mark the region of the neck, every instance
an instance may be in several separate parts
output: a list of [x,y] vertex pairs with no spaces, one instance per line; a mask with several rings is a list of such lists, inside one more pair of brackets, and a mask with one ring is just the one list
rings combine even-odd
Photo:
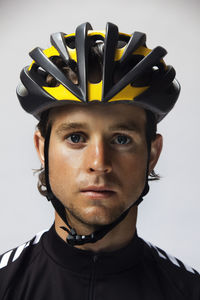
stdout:
[[[77,248],[84,250],[89,250],[95,252],[101,252],[99,251],[108,252],[116,250],[117,250],[124,247],[130,242],[133,237],[135,233],[136,228],[137,212],[137,207],[133,206],[130,210],[128,214],[122,222],[121,222],[109,232],[101,239],[95,243],[89,243],[79,246],[74,246]],[[67,234],[64,230],[59,227],[64,226],[66,226],[64,222],[62,220],[56,212],[55,217],[55,228],[58,235],[66,242]]]

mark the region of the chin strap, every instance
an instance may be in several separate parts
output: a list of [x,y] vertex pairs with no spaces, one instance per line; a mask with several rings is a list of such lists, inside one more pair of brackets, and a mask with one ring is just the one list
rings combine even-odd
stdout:
[[[67,243],[73,246],[78,245],[82,245],[88,243],[94,243],[102,238],[118,224],[126,217],[132,207],[141,203],[143,199],[142,197],[146,195],[149,191],[148,178],[148,169],[147,172],[146,185],[141,195],[135,203],[123,213],[113,222],[110,224],[103,226],[98,230],[89,235],[78,235],[75,229],[70,226],[67,219],[66,214],[66,210],[64,206],[61,202],[53,193],[50,185],[49,178],[49,157],[48,153],[51,131],[51,125],[49,125],[46,136],[45,141],[44,151],[45,161],[45,177],[47,192],[47,199],[51,202],[54,207],[56,211],[63,221],[67,226],[67,227],[62,226],[61,228],[68,233],[67,240],[66,238]],[[148,158],[149,156],[149,148],[148,150]],[[148,160],[149,162],[149,157]]]
[[[94,243],[99,240],[101,239],[110,231],[119,223],[125,218],[129,211],[129,209],[128,209],[116,220],[112,223],[108,225],[103,226],[98,230],[89,235],[79,235],[77,234],[75,229],[70,226],[67,220],[64,221],[70,229],[67,228],[63,226],[61,227],[64,231],[68,232],[67,240],[68,244],[72,245],[73,246],[78,245],[82,245],[88,243]],[[56,206],[54,201],[54,207]],[[56,202],[59,201],[57,198]]]

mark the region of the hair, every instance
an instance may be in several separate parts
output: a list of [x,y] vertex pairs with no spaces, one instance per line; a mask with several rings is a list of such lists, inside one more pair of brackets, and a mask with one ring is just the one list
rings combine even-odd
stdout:
[[[94,83],[100,81],[102,77],[103,47],[103,42],[99,42],[92,46],[89,55],[88,63],[89,69],[88,75],[89,81]],[[73,83],[78,84],[78,72],[76,63],[70,60],[68,65],[64,62],[61,57],[57,56],[50,58],[54,64],[65,74],[67,78],[71,80]],[[149,110],[145,110],[146,114],[146,126],[145,128],[148,151],[150,151],[150,146],[152,141],[156,139],[157,126],[156,119],[153,113]],[[49,110],[42,112],[39,123],[37,125],[37,129],[41,132],[42,137],[46,138],[47,131],[49,124]],[[39,191],[43,196],[47,195],[45,176],[45,171],[43,167],[34,171],[38,173],[38,182],[37,186]],[[46,80],[46,84],[51,87],[59,86],[59,84],[55,78],[51,75],[47,73]],[[159,180],[160,176],[153,170],[149,175],[148,180]],[[115,76],[114,81],[119,80],[120,74],[117,76]]]

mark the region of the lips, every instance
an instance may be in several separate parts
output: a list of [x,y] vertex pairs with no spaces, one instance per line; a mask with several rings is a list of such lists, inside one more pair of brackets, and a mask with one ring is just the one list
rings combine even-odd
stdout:
[[80,190],[82,191],[80,192],[86,192],[90,191],[99,192],[113,192],[115,191],[110,188],[106,186],[89,186]]
[[103,198],[108,198],[114,195],[115,193],[115,191],[108,187],[104,186],[89,186],[81,190],[81,193],[90,198],[100,199]]

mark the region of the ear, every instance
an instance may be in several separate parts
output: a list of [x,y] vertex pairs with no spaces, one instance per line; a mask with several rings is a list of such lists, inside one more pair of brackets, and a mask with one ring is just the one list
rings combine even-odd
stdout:
[[151,150],[149,164],[149,175],[150,173],[154,168],[155,167],[158,160],[161,152],[162,150],[163,143],[163,139],[161,135],[159,134],[157,134],[155,140],[152,141],[151,146]]
[[36,132],[35,130],[34,137],[34,142],[36,150],[38,154],[38,156],[42,165],[43,168],[44,166],[44,140],[45,142],[44,136],[43,138],[39,130],[37,130]]

